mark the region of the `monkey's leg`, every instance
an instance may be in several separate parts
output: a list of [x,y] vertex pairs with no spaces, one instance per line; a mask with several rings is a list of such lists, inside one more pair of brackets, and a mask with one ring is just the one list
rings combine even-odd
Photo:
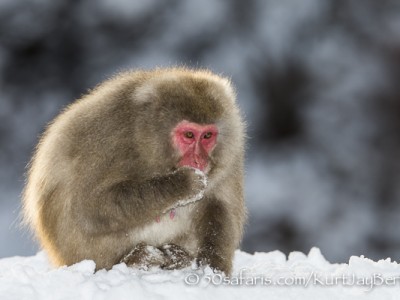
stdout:
[[199,265],[209,264],[214,271],[223,271],[227,276],[231,274],[233,257],[237,242],[231,231],[234,226],[232,218],[229,218],[228,210],[227,209],[222,202],[220,202],[215,199],[205,199],[205,208],[199,217],[198,235],[200,243],[200,247],[197,258]]
[[162,266],[166,264],[166,259],[164,253],[159,249],[153,246],[147,245],[144,243],[138,243],[132,251],[122,258],[120,262],[123,262],[130,266],[136,267],[140,269],[147,270],[151,267],[156,266]]
[[164,253],[165,257],[165,263],[162,267],[162,268],[167,270],[180,269],[184,268],[190,265],[193,259],[193,257],[183,248],[175,244],[166,244],[158,248]]

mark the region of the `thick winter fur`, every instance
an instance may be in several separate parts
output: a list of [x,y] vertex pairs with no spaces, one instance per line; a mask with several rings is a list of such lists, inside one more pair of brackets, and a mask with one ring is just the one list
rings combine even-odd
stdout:
[[[95,260],[98,269],[112,267],[140,243],[159,247],[165,244],[177,244],[200,261],[228,274],[231,272],[233,255],[240,242],[246,215],[243,196],[244,127],[235,100],[235,95],[229,80],[205,70],[190,70],[182,68],[174,68],[123,73],[105,82],[67,108],[49,125],[40,142],[31,162],[23,200],[25,219],[32,227],[42,246],[49,254],[55,266],[70,265],[85,259]],[[216,124],[219,131],[217,144],[210,157],[208,180],[203,199],[176,209],[176,217],[172,220],[164,212],[179,200],[190,198],[204,188],[199,182],[197,174],[190,168],[177,168],[178,155],[171,145],[171,129],[182,120],[204,124]],[[162,215],[160,222],[155,221],[158,215]]]

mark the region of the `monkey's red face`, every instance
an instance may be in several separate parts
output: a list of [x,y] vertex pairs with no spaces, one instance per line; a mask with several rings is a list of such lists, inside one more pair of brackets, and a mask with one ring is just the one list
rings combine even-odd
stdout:
[[218,130],[216,126],[212,124],[208,125],[202,125],[184,120],[177,124],[177,125],[172,132],[172,139],[174,147],[176,148],[181,156],[178,166],[188,166],[205,171],[209,162],[209,157],[216,144],[217,140]]

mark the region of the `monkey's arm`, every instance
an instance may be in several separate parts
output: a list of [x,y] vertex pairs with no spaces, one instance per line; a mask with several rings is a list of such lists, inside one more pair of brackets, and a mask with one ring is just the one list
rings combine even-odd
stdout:
[[209,199],[204,199],[205,208],[199,219],[198,235],[200,240],[200,244],[198,258],[201,264],[209,264],[211,268],[217,271],[223,271],[226,275],[230,275],[232,268],[232,262],[235,250],[239,241],[239,237],[233,232],[233,228],[237,227],[234,219],[225,203],[221,202],[214,198]]
[[[160,215],[172,207],[178,205],[180,201],[194,198],[205,189],[204,175],[200,174],[191,168],[183,167],[172,173],[162,176],[157,176],[141,182],[137,182],[130,180],[122,180],[109,186],[107,189],[101,191],[100,198],[101,196],[100,206],[97,211],[98,212],[96,216],[101,226],[112,231],[116,230],[125,229],[132,226],[142,225],[155,220],[156,216]],[[96,227],[99,228],[97,223]]]

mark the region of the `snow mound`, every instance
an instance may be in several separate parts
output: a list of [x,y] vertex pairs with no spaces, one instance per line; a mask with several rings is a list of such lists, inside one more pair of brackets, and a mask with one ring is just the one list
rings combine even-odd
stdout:
[[166,271],[155,268],[147,271],[130,268],[123,264],[118,264],[108,271],[102,270],[95,273],[95,265],[93,261],[86,260],[69,267],[54,268],[50,265],[45,252],[39,252],[36,256],[4,258],[0,260],[0,299],[118,299],[290,299],[398,299],[400,282],[400,265],[388,259],[376,262],[363,257],[351,257],[348,264],[329,264],[317,248],[313,248],[308,255],[298,252],[293,252],[287,257],[279,251],[267,253],[257,253],[253,255],[237,250],[235,255],[233,276],[224,278],[221,274],[214,274],[210,268],[195,269],[194,266],[181,270]]

